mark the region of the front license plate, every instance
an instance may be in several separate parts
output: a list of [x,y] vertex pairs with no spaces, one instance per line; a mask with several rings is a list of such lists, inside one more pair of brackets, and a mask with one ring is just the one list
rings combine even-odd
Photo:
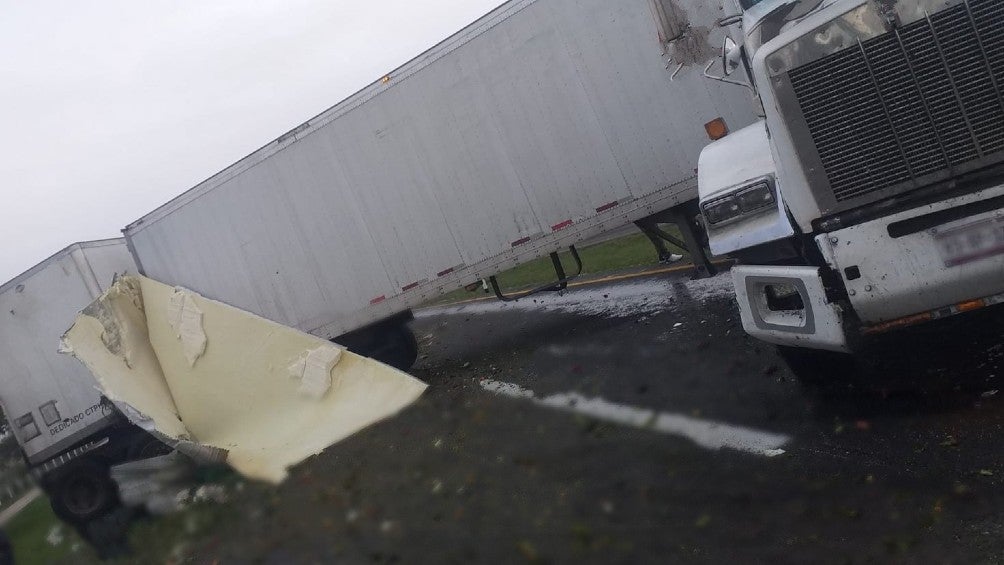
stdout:
[[953,267],[994,256],[1004,253],[1004,218],[997,218],[944,231],[939,231],[934,234],[935,240],[946,267]]

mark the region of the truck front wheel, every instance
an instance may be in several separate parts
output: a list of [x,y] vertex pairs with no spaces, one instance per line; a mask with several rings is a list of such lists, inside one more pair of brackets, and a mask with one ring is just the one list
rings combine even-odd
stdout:
[[848,354],[828,351],[784,346],[778,346],[778,352],[796,378],[806,387],[824,392],[847,392],[857,389],[864,380],[864,369],[855,357]]

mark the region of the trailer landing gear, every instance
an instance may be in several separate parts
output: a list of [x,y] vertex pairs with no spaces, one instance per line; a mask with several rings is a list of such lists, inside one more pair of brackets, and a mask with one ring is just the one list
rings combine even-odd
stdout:
[[[658,253],[661,263],[667,257],[674,255],[666,248],[666,243],[689,253],[694,266],[692,278],[697,279],[709,278],[718,274],[718,269],[712,262],[705,250],[704,238],[699,235],[703,232],[693,219],[699,215],[695,206],[686,204],[675,208],[657,213],[635,222],[635,224],[652,242]],[[673,224],[677,226],[683,239],[682,240],[668,233],[661,228],[659,224]]]

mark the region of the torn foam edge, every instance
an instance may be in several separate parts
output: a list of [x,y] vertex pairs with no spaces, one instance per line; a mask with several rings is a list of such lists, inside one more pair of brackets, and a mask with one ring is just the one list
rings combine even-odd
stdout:
[[155,421],[124,401],[111,400],[115,407],[132,423],[150,434],[169,447],[201,464],[212,465],[225,464],[229,454],[227,450],[202,444],[187,438],[173,438],[157,430]]
[[60,337],[58,348],[57,351],[59,354],[72,356],[76,358],[75,352],[70,344],[69,344],[66,333]]
[[183,352],[192,368],[205,352],[208,340],[203,328],[203,313],[195,303],[195,293],[176,286],[168,304],[168,320],[177,337],[182,343]]
[[299,393],[314,400],[321,400],[332,386],[331,372],[341,359],[342,349],[332,345],[323,345],[299,356],[289,367],[289,373],[291,378],[300,380]]

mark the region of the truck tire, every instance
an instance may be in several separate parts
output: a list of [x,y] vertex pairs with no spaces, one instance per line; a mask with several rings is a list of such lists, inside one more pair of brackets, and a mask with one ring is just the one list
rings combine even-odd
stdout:
[[74,524],[85,523],[105,514],[118,504],[117,490],[110,476],[108,467],[92,461],[80,461],[70,464],[68,468],[62,471],[58,480],[50,492],[50,501],[54,513],[64,521]]
[[867,379],[865,367],[852,355],[835,352],[785,346],[778,346],[777,349],[780,356],[786,363],[791,372],[806,388],[825,393],[845,394],[861,390],[862,383]]

